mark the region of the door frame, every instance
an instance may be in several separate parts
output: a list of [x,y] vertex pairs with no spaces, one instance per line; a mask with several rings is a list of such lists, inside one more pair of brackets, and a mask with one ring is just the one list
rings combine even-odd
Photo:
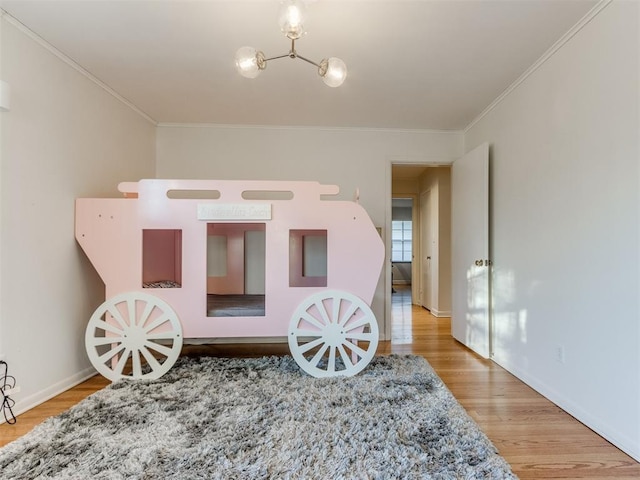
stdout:
[[[453,160],[449,162],[436,161],[430,162],[423,158],[417,159],[413,162],[407,160],[406,156],[399,157],[388,157],[386,165],[385,200],[385,226],[383,233],[383,239],[385,244],[386,258],[390,260],[385,262],[384,273],[384,307],[385,316],[381,331],[383,340],[391,340],[391,289],[392,285],[391,274],[391,232],[393,185],[392,165],[427,168],[440,167],[450,167]],[[414,193],[399,192],[397,197],[413,198],[413,211],[412,216],[414,232],[421,227],[422,216],[419,203],[420,193],[419,189]],[[415,235],[412,241],[414,260],[412,264],[412,279],[422,277],[421,265],[414,258],[422,259],[422,245]],[[419,305],[421,300],[417,284],[413,279],[412,284],[412,303]]]

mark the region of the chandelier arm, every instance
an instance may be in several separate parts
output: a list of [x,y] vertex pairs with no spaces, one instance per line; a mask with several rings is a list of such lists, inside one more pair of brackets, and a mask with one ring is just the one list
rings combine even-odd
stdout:
[[320,68],[320,65],[317,63],[302,56],[298,54],[297,53],[296,57],[309,63],[319,68]]
[[264,61],[266,62],[272,60],[280,59],[281,58],[290,57],[290,54],[283,54],[285,55],[273,56],[275,57],[265,58]]

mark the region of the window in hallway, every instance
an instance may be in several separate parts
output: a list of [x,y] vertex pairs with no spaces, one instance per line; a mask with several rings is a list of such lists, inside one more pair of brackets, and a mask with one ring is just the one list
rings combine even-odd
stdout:
[[394,220],[392,223],[392,262],[412,262],[412,221],[408,220]]

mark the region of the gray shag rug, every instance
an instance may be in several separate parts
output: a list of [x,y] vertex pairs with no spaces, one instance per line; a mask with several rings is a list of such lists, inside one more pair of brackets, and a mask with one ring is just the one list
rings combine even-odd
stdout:
[[94,394],[61,415],[48,419],[24,437],[0,449],[0,479],[418,479],[516,479],[509,466],[423,358],[415,356],[378,356],[359,375],[348,378],[315,379],[302,372],[291,357],[269,357],[254,359],[180,358],[174,367],[159,380],[143,381],[121,380]]

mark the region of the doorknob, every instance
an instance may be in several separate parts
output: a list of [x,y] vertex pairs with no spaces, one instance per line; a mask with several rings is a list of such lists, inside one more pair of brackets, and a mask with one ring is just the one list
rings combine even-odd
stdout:
[[487,266],[491,265],[491,261],[490,260],[486,260],[478,259],[480,260],[475,260],[474,264],[477,266]]

